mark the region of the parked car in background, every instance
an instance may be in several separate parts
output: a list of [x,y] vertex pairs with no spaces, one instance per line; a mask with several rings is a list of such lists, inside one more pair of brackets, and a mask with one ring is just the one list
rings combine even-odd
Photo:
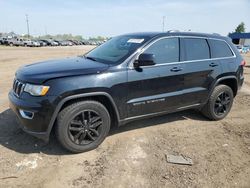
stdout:
[[12,38],[8,40],[8,45],[11,46],[23,46],[24,39],[20,38]]
[[41,40],[38,40],[36,41],[40,43],[40,46],[47,46],[47,43]]
[[32,41],[32,47],[40,47],[41,46],[40,42],[36,40],[32,40],[31,43]]
[[100,45],[104,43],[104,41],[98,41],[96,42],[98,46],[99,45]]
[[6,40],[8,40],[4,37],[1,37],[0,40],[0,44],[3,45],[4,45]]
[[239,52],[242,53],[242,50],[243,46],[241,45],[235,45]]
[[9,45],[9,41],[13,40],[11,39],[13,38],[8,38],[6,37],[2,39],[3,46],[4,45]]
[[98,44],[94,41],[88,41],[89,45],[96,45]]
[[23,42],[23,46],[28,47],[40,47],[40,42],[33,40],[24,40]]
[[45,43],[47,47],[48,46],[52,46],[50,41],[45,39],[41,39],[38,41],[41,41]]
[[62,40],[52,40],[58,44],[58,46],[64,46],[62,44]]
[[66,40],[69,41],[72,45],[76,45],[76,43],[72,40]]
[[240,53],[248,53],[250,50],[250,46],[248,45],[243,45],[245,46],[241,45],[236,45],[237,48]]
[[60,42],[61,47],[62,46],[68,46],[68,45],[67,41],[63,40]]
[[97,41],[79,40],[70,40],[72,39],[66,40],[48,39],[32,39],[14,38],[2,38],[4,37],[0,38],[0,43],[1,45],[20,46],[27,46],[31,47],[44,46],[64,46],[83,45],[100,45],[104,43],[104,41]]
[[65,40],[63,41],[61,41],[61,45],[64,46],[73,46],[73,43],[71,41]]
[[87,45],[87,41],[83,40],[81,41],[82,45]]
[[243,50],[246,54],[247,53],[250,51],[250,45],[243,45]]
[[59,46],[59,43],[56,41],[51,39],[47,40],[51,43],[51,46]]

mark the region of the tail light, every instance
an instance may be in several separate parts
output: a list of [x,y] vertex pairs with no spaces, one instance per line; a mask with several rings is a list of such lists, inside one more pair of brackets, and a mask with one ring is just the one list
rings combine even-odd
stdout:
[[246,66],[246,61],[244,60],[242,60],[240,65],[242,66]]

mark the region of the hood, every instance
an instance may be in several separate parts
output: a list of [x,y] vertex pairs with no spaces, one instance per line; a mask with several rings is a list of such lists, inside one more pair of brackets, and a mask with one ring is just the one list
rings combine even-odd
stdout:
[[25,66],[20,68],[16,73],[16,78],[22,81],[37,84],[41,84],[47,80],[55,78],[81,75],[92,74],[106,70],[109,66],[106,64],[101,63],[90,60],[83,57],[75,57],[73,58],[69,58],[40,62],[28,65]]

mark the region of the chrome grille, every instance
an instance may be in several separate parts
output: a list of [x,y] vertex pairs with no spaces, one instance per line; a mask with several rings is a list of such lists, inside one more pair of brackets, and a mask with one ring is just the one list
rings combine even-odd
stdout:
[[13,90],[15,94],[15,95],[19,97],[20,96],[24,89],[25,84],[24,84],[21,82],[15,79],[13,85]]

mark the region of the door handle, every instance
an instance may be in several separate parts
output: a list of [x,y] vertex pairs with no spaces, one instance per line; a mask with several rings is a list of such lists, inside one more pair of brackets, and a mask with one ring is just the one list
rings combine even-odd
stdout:
[[210,63],[209,66],[211,67],[215,67],[219,65],[215,63],[214,63]]
[[178,72],[183,70],[183,68],[177,67],[173,67],[170,71],[174,72]]

